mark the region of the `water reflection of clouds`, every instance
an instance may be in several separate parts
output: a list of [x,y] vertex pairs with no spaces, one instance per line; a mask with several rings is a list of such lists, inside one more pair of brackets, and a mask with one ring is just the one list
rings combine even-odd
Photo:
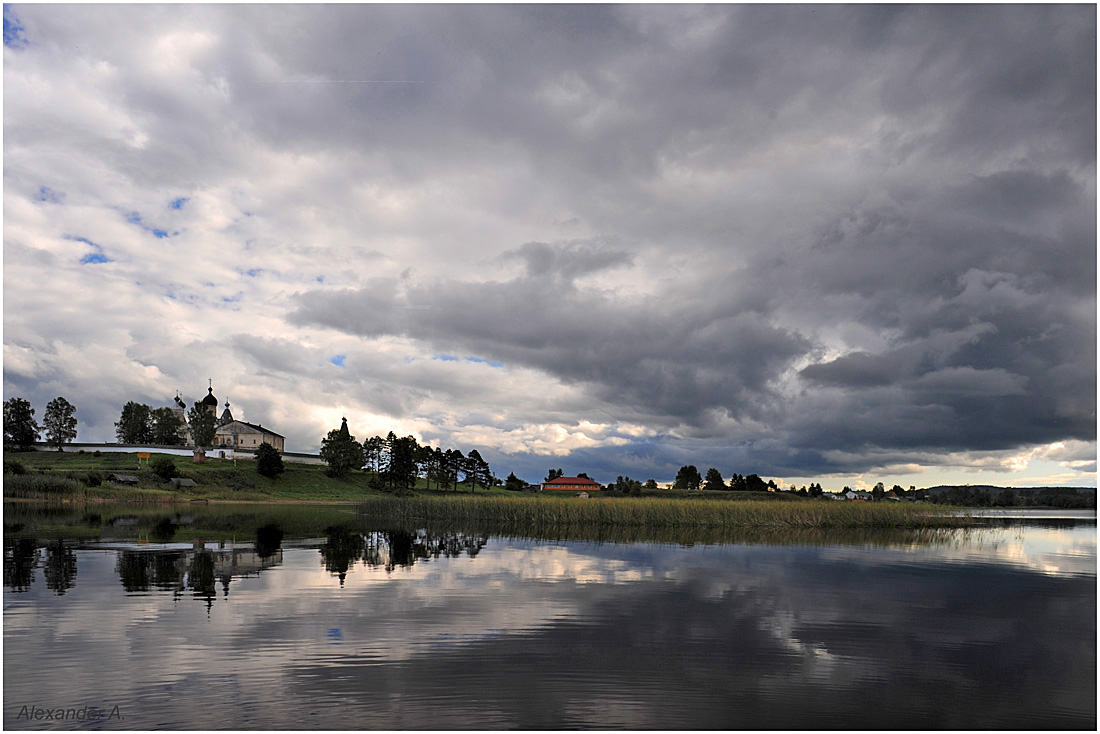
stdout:
[[[859,698],[873,689],[878,705],[860,719],[861,728],[896,725],[902,715],[917,728],[970,728],[963,712],[975,706],[997,710],[1008,722],[1028,723],[1019,713],[1042,709],[1056,686],[1062,709],[1079,712],[1081,690],[1095,684],[1095,655],[1080,655],[1081,639],[1095,639],[1095,591],[1065,568],[1064,558],[1078,559],[1095,574],[1095,535],[1073,529],[1036,534],[1000,530],[961,537],[953,544],[902,549],[831,546],[742,546],[683,548],[677,546],[491,541],[477,557],[439,558],[391,571],[356,563],[343,584],[322,566],[315,550],[287,549],[282,565],[253,578],[234,579],[228,595],[207,606],[163,593],[125,597],[109,554],[80,552],[78,584],[63,599],[32,591],[25,609],[4,618],[8,659],[29,660],[36,650],[63,675],[53,694],[87,699],[103,691],[103,671],[110,671],[110,687],[138,704],[157,696],[158,723],[219,728],[235,723],[217,696],[259,707],[253,727],[315,727],[304,711],[313,710],[329,728],[563,727],[648,727],[760,728],[757,709],[769,708],[768,726],[806,728],[797,711],[817,711],[815,727],[846,726]],[[7,676],[8,697],[32,695],[31,683]],[[1023,650],[1029,665],[1016,667],[1002,650]],[[1060,573],[1051,577],[1041,566],[1053,555]],[[264,718],[264,705],[286,714]],[[1047,624],[1065,635],[1043,637]]]
[[885,549],[869,554],[862,549],[844,546],[829,547],[828,557],[861,565],[940,562],[969,564],[978,563],[1002,564],[1051,576],[1097,575],[1096,557],[1097,549],[1096,526],[1084,524],[1066,529],[1021,526],[962,530],[955,533],[951,542],[931,545],[915,545],[905,549]]

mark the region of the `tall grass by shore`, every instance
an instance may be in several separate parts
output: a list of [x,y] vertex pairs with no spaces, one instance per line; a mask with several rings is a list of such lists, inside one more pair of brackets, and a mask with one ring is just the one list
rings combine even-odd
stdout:
[[525,497],[414,497],[366,499],[358,505],[360,513],[367,518],[404,524],[417,523],[436,525],[469,523],[486,524],[503,529],[527,530],[555,526],[561,527],[586,526],[705,528],[815,529],[840,528],[907,528],[960,527],[969,523],[967,519],[935,507],[905,503],[827,502],[738,502],[718,503],[693,500],[606,498],[596,500]]

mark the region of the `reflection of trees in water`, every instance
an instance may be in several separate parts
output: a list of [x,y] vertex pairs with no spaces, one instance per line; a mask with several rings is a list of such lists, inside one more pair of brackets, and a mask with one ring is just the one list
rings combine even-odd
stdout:
[[3,563],[4,585],[12,591],[19,592],[28,591],[33,580],[33,572],[38,563],[39,551],[36,541],[32,539],[22,538],[18,539],[4,539],[4,558]]
[[256,531],[255,550],[261,559],[265,559],[275,554],[280,548],[284,533],[277,523],[270,523],[260,527]]
[[118,553],[116,564],[116,571],[119,575],[122,585],[127,592],[143,592],[155,587],[164,590],[179,588],[183,580],[184,552],[141,552],[124,550]]
[[163,517],[156,522],[151,529],[149,535],[149,540],[153,542],[162,543],[166,543],[171,541],[175,534],[177,526],[173,521],[173,517]]
[[206,600],[209,606],[214,600],[216,593],[215,586],[217,579],[215,571],[215,558],[212,552],[205,550],[198,550],[193,555],[188,569],[187,586],[192,591],[195,598],[201,598]]
[[361,533],[346,527],[328,527],[326,531],[326,544],[320,548],[322,562],[326,570],[338,576],[342,586],[349,568],[362,556],[367,543]]
[[387,556],[374,563],[367,561],[368,565],[381,566],[390,571],[397,567],[411,567],[418,560],[458,557],[464,553],[473,559],[488,541],[488,535],[471,535],[460,533],[446,533],[432,534],[421,531],[416,532],[387,530],[374,534],[382,540],[388,552]]
[[450,558],[466,554],[473,559],[488,541],[488,535],[469,535],[461,533],[428,534],[422,531],[388,530],[365,533],[345,527],[331,527],[326,532],[326,543],[320,550],[323,565],[329,572],[339,576],[342,585],[349,570],[360,558],[367,567],[382,568],[389,572],[398,567],[412,567],[417,561],[443,557]]
[[76,559],[74,551],[61,540],[59,540],[46,546],[46,556],[43,568],[47,587],[57,594],[62,595],[75,584],[77,569]]
[[389,550],[388,561],[383,564],[387,571],[392,571],[396,566],[410,567],[418,560],[458,557],[464,553],[473,559],[488,541],[488,535],[469,535],[461,533],[451,533],[431,534],[424,532],[394,531],[385,531],[380,533]]

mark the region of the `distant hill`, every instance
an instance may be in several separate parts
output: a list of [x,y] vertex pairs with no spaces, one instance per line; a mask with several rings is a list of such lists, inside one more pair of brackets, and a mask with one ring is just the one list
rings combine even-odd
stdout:
[[1071,491],[1083,493],[1096,493],[1097,489],[1093,487],[1006,487],[990,485],[940,485],[929,487],[924,490],[931,494],[936,494],[958,488],[959,489],[967,488],[993,492],[999,492],[1010,489],[1018,495],[1035,494],[1045,490],[1056,493]]

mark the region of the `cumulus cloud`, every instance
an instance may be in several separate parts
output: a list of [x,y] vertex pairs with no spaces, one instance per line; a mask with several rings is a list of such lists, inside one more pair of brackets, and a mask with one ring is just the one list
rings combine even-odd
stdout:
[[[345,412],[360,434],[414,432],[426,441],[472,441],[501,468],[541,474],[546,453],[583,469],[671,478],[680,462],[781,475],[862,472],[902,465],[963,472],[951,457],[994,457],[1056,444],[1095,447],[1096,359],[1095,13],[1086,7],[462,6],[198,6],[113,8],[5,5],[5,148],[4,391],[41,405],[61,393],[77,404],[82,440],[106,440],[123,402],[202,397],[208,377],[244,416],[286,433],[292,447],[309,451]],[[1070,468],[1092,482],[1091,462],[1076,458]]]

